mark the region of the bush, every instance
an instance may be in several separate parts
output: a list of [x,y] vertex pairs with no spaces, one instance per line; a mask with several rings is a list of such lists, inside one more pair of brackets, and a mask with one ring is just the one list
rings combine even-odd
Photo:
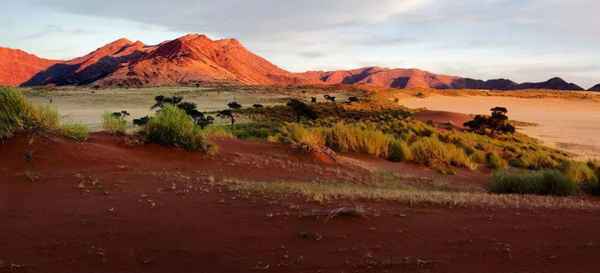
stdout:
[[577,192],[577,185],[560,172],[556,170],[545,170],[541,171],[529,171],[515,172],[499,171],[494,173],[491,179],[489,192],[504,194],[526,194],[547,195],[566,196],[571,195]]
[[566,160],[562,163],[560,168],[564,175],[572,181],[579,185],[583,191],[594,195],[599,194],[600,186],[599,180],[595,170],[591,168],[588,164],[581,162]]
[[413,158],[412,153],[409,147],[406,143],[406,142],[398,140],[394,140],[390,143],[389,147],[389,151],[388,160],[395,162],[411,161]]
[[58,128],[59,118],[58,114],[55,109],[48,106],[34,106],[26,100],[24,96],[17,90],[12,88],[0,88],[0,139],[11,137],[17,130],[44,130],[46,131]]
[[415,162],[432,167],[454,166],[459,167],[466,167],[470,169],[475,169],[476,165],[472,162],[462,149],[459,148],[452,144],[446,144],[433,137],[425,137],[427,138],[422,138],[413,143],[410,148],[412,152]]
[[89,135],[89,129],[86,125],[80,124],[68,124],[62,126],[61,131],[62,135],[68,138],[73,139],[77,141],[86,141]]
[[491,152],[486,155],[486,162],[489,168],[494,170],[505,169],[508,165],[506,161],[496,153],[495,152]]
[[123,116],[117,116],[112,113],[106,112],[102,115],[102,128],[112,134],[125,134],[127,127],[127,122]]
[[166,105],[156,116],[151,118],[145,127],[143,132],[148,141],[154,143],[173,146],[182,147],[188,150],[201,150],[205,152],[212,153],[215,147],[207,141],[205,136],[202,131],[184,111],[172,105]]

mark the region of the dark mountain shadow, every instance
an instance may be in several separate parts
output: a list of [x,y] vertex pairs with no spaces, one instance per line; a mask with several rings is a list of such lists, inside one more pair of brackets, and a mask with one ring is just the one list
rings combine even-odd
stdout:
[[[80,71],[78,71],[81,67],[81,63],[74,64],[62,63],[56,64],[43,71],[36,74],[32,78],[21,85],[25,87],[31,86],[48,85],[55,85],[59,86],[70,85],[83,85],[90,84],[111,74],[114,72],[123,64],[129,63],[141,59],[146,53],[139,51],[135,51],[128,55],[116,57],[110,56],[106,56],[102,58],[95,63],[87,67]],[[121,49],[119,52],[125,49]]]

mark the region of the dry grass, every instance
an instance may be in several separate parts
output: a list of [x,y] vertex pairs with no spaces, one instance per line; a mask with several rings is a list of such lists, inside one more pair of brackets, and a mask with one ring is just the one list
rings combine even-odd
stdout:
[[252,182],[233,180],[225,180],[224,184],[228,189],[245,194],[255,194],[281,198],[286,198],[293,195],[302,197],[309,201],[322,202],[333,202],[341,200],[364,201],[389,201],[411,206],[470,207],[520,208],[570,209],[600,209],[600,205],[583,199],[540,196],[512,195],[498,195],[479,192],[452,192],[436,190],[431,191],[423,190],[400,184],[394,187],[384,184],[363,185],[347,183],[288,182]]

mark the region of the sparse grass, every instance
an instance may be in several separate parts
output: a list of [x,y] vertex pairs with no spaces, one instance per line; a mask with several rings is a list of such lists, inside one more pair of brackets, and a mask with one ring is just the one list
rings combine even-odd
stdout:
[[80,124],[74,123],[76,124],[67,124],[62,126],[61,129],[61,134],[66,137],[77,141],[86,141],[89,136],[89,129],[86,125]]
[[336,202],[340,200],[365,201],[389,201],[412,206],[470,207],[531,208],[542,208],[555,209],[559,208],[578,209],[600,209],[598,205],[592,202],[576,199],[542,196],[502,195],[483,193],[450,192],[442,191],[430,191],[399,187],[393,188],[380,184],[367,185],[363,184],[339,183],[293,182],[254,182],[229,180],[222,183],[230,189],[245,194],[255,194],[278,198],[286,198],[290,195],[298,195],[310,201],[321,202]]
[[516,172],[502,171],[498,171],[493,174],[490,184],[490,192],[502,194],[528,194],[545,195],[566,196],[575,194],[578,189],[577,184],[559,171],[555,170],[544,170],[542,171],[522,171]]
[[105,112],[102,116],[102,128],[106,131],[111,133],[112,134],[125,134],[127,129],[128,122],[122,117],[115,116],[111,113],[109,112]]
[[143,134],[149,142],[165,145],[181,147],[193,151],[200,150],[209,153],[215,153],[216,147],[208,141],[200,128],[194,124],[193,120],[182,110],[172,105],[167,105],[150,120],[143,130]]
[[229,126],[225,127],[219,126],[212,126],[204,129],[203,129],[201,133],[208,139],[224,139],[235,138]]

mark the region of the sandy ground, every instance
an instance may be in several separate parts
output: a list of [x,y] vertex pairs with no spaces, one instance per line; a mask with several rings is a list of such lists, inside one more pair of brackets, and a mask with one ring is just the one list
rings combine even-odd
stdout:
[[573,100],[550,98],[540,98],[536,99],[507,97],[461,96],[444,96],[437,95],[424,98],[408,97],[400,99],[400,103],[411,108],[426,108],[430,110],[450,111],[468,114],[488,114],[492,107],[499,106],[508,107],[510,119],[535,123],[539,125],[520,128],[519,130],[533,137],[540,139],[549,145],[577,154],[580,159],[595,158],[600,158],[600,103],[589,100]]
[[[59,138],[37,138],[32,142],[26,137],[18,136],[0,144],[0,220],[0,266],[0,273],[43,272],[47,273],[78,272],[324,272],[398,272],[489,273],[526,272],[546,273],[597,272],[597,261],[600,256],[600,221],[595,210],[468,208],[403,205],[394,203],[341,200],[329,203],[308,202],[301,198],[266,198],[229,191],[213,184],[223,178],[242,178],[263,181],[315,180],[320,179],[364,180],[365,171],[347,166],[324,166],[279,144],[233,140],[219,141],[221,153],[214,157],[151,145],[132,146],[123,139],[102,134],[93,134],[87,143],[75,143]],[[363,217],[326,217],[335,208],[359,205],[369,212]],[[388,163],[389,167],[405,173],[416,171],[408,165]],[[33,149],[33,160],[27,164],[23,158],[23,152]],[[36,182],[28,182],[24,175],[28,171],[37,174]],[[377,164],[377,160],[364,158],[368,164]]]

